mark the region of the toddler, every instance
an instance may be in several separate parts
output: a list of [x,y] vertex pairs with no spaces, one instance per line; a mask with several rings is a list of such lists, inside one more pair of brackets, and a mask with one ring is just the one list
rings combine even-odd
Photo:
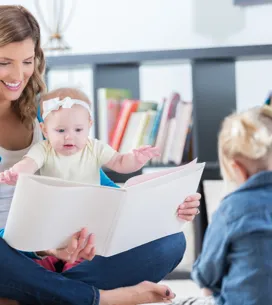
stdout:
[[[79,90],[68,88],[61,88],[53,91],[42,96],[41,101],[41,109],[44,122],[40,124],[45,140],[32,146],[29,151],[23,159],[17,163],[10,169],[0,174],[0,183],[15,184],[20,173],[25,173],[34,174],[39,170],[41,175],[59,178],[67,180],[93,184],[100,184],[100,167],[104,166],[114,171],[121,173],[128,173],[136,171],[140,169],[152,158],[160,155],[158,148],[149,146],[141,147],[125,154],[120,154],[105,143],[89,137],[89,132],[92,125],[90,102],[87,96]],[[48,269],[54,270],[54,266],[57,260],[51,257],[38,262]],[[72,267],[73,265],[66,263],[63,270],[64,271]]]
[[265,106],[252,109],[242,113],[228,116],[224,121],[219,136],[219,157],[222,176],[226,182],[236,186],[234,191],[226,196],[215,213],[206,233],[202,251],[193,268],[192,277],[203,290],[206,297],[200,298],[192,298],[180,301],[174,304],[215,305],[234,305],[238,304],[263,305],[272,304],[272,261],[271,257],[272,223],[272,106]]

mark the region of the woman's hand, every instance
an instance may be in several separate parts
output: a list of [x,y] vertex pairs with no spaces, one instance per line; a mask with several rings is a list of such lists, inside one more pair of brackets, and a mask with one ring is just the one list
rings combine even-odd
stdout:
[[94,237],[93,233],[89,235],[87,229],[85,228],[79,232],[75,233],[70,240],[67,246],[67,247],[60,249],[55,249],[47,251],[47,255],[51,255],[61,260],[67,261],[67,262],[72,264],[73,263],[80,260],[81,259],[89,260],[89,261],[93,259],[95,255]]
[[183,220],[190,221],[194,220],[195,216],[199,214],[200,213],[199,208],[201,196],[199,193],[197,193],[195,194],[190,196],[186,198],[184,202],[180,205],[179,206],[177,212],[179,218]]

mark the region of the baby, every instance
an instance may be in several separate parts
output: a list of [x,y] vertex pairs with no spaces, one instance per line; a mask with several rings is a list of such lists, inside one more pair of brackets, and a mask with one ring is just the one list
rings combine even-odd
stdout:
[[17,163],[10,169],[0,173],[0,183],[15,184],[20,173],[26,173],[33,174],[40,170],[40,175],[61,178],[66,180],[94,184],[100,184],[100,167],[104,166],[114,171],[121,173],[127,173],[134,172],[140,169],[152,158],[160,155],[159,150],[155,147],[147,146],[141,147],[125,154],[120,154],[105,143],[89,137],[89,132],[92,125],[92,120],[90,102],[87,96],[79,90],[70,88],[61,88],[53,91],[42,96],[41,101],[41,109],[44,122],[40,124],[45,140],[34,145],[22,160]]

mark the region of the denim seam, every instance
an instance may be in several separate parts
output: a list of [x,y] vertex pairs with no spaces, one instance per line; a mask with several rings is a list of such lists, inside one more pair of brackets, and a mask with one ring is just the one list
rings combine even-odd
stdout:
[[[0,284],[1,287],[8,288],[10,290],[12,289],[17,291],[21,293],[23,295],[28,295],[32,297],[35,297],[35,295],[29,292],[24,290],[23,292],[22,290],[15,287],[11,287],[7,285]],[[51,303],[52,299],[51,298],[43,297],[45,296],[40,296],[40,299],[47,300],[49,300]],[[62,304],[62,301],[61,303],[59,302],[56,303],[55,301],[54,304]]]
[[98,305],[99,301],[99,292],[93,285],[92,287],[93,292],[94,298],[93,296],[93,301],[92,305]]

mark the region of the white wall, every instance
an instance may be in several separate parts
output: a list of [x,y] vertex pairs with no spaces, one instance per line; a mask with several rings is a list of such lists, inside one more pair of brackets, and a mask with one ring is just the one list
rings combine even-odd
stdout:
[[176,64],[170,64],[166,65],[160,64],[145,64],[140,67],[140,93],[141,99],[146,100],[151,100],[160,101],[164,98],[168,98],[173,91],[177,92],[181,95],[182,99],[188,101],[192,101],[192,73],[191,64],[188,62],[183,62]]
[[[135,1],[129,0],[75,0],[77,4],[73,18],[65,34],[66,39],[73,48],[72,53],[109,52],[166,49],[184,48],[260,44],[270,43],[272,39],[271,25],[272,5],[253,6],[245,8],[234,6],[232,0],[139,0]],[[9,0],[1,0],[0,4],[22,4],[28,8],[37,16],[37,11],[35,5],[35,0],[23,0],[19,1]],[[53,20],[50,10],[53,0],[39,0],[44,11],[44,18]],[[68,14],[69,9],[72,5],[73,0],[65,0],[65,8],[64,15]],[[44,37],[48,36],[43,31]]]
[[[140,0],[134,1],[130,0],[75,0],[77,4],[74,16],[69,27],[64,34],[67,41],[72,47],[71,54],[111,52],[185,48],[261,44],[269,44],[272,40],[271,22],[272,10],[272,5],[263,5],[244,8],[234,6],[232,0]],[[270,73],[271,61],[258,61],[254,62],[237,62],[237,104],[239,109],[262,102],[272,84],[270,86]],[[159,72],[158,68],[143,68],[141,74],[141,94],[151,100],[153,91],[155,99],[162,92],[167,96],[173,80],[173,88],[180,82],[181,93],[185,91],[189,98],[191,73],[186,74],[183,66],[170,71],[169,67],[163,68]],[[0,4],[23,4],[37,16],[37,11],[35,5],[35,0],[23,0],[19,1],[7,0],[0,0]],[[44,11],[44,18],[52,20],[52,16],[49,12],[52,5],[52,0],[39,0]],[[158,80],[152,82],[152,78],[155,74],[164,77],[166,81],[158,86]],[[73,0],[65,0],[66,6],[64,15],[67,15]],[[42,25],[43,43],[48,39]]]
[[237,110],[244,110],[251,107],[263,104],[272,88],[272,80],[271,76],[272,72],[272,60],[260,60],[256,61],[238,61],[236,64],[236,94]]

